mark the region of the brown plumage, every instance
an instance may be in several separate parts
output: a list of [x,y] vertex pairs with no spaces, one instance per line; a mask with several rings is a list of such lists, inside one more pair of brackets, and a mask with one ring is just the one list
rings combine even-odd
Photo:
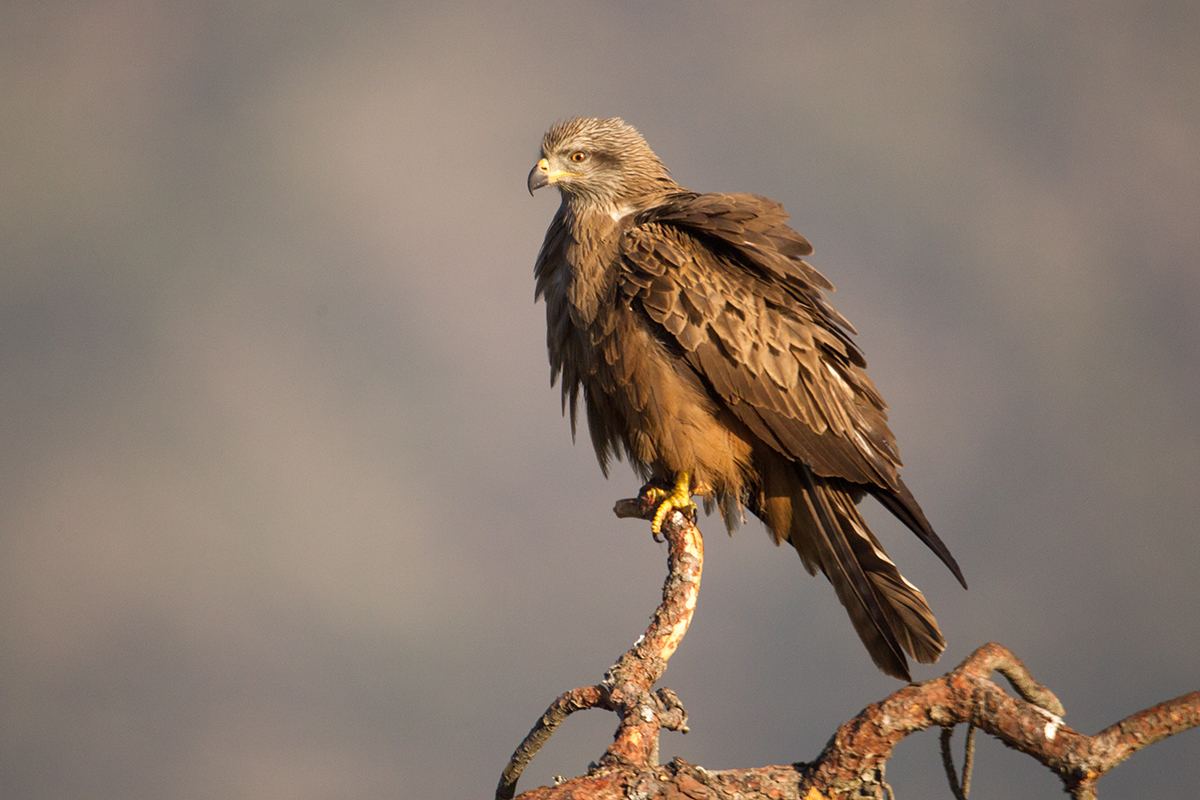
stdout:
[[691,477],[690,489],[719,507],[731,531],[747,508],[763,520],[777,543],[790,542],[811,574],[820,569],[829,579],[875,663],[888,675],[910,680],[905,651],[924,664],[935,661],[946,644],[922,593],[900,574],[858,512],[856,502],[871,494],[919,536],[965,585],[959,568],[899,476],[900,464],[882,398],[864,371],[865,359],[850,338],[853,328],[824,298],[833,285],[801,258],[813,253],[809,242],[785,224],[788,216],[779,203],[751,194],[697,194],[677,185],[637,131],[619,119],[582,119],[555,124],[542,139],[542,158],[529,174],[529,190],[555,184],[563,197],[536,262],[537,295],[545,298],[552,379],[561,379],[564,405],[575,431],[577,402],[582,390],[590,434],[604,474],[612,458],[625,456],[644,479]]

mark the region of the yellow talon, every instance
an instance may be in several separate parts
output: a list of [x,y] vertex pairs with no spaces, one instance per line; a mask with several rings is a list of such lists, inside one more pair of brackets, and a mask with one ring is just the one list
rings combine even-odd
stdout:
[[687,472],[680,472],[677,477],[673,491],[668,492],[662,489],[653,489],[653,493],[660,499],[660,503],[653,518],[652,525],[652,532],[656,540],[660,536],[662,524],[672,511],[680,510],[694,518],[698,508],[691,499],[691,475]]

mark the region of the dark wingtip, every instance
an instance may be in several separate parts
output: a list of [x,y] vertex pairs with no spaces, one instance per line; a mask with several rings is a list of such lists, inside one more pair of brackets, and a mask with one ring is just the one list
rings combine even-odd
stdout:
[[946,545],[934,531],[911,493],[903,481],[897,480],[897,490],[889,491],[875,487],[869,490],[874,497],[911,530],[948,568],[964,589],[968,589],[968,585],[958,564]]

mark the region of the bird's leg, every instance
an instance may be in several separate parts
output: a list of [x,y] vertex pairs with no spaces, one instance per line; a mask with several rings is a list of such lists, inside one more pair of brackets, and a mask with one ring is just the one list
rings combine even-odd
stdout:
[[669,514],[675,510],[680,510],[694,518],[698,508],[691,499],[691,476],[688,471],[678,472],[673,489],[650,488],[648,492],[659,504],[652,521],[652,532],[656,540],[660,540],[661,526]]

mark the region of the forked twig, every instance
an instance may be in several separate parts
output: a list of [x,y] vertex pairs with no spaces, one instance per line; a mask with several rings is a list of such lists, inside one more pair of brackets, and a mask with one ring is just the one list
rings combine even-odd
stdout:
[[969,796],[975,749],[975,735],[977,728],[973,725],[968,725],[966,740],[964,748],[964,762],[961,781],[955,767],[951,750],[951,742],[954,726],[943,726],[940,739],[943,763],[952,793],[957,800],[968,800]]

